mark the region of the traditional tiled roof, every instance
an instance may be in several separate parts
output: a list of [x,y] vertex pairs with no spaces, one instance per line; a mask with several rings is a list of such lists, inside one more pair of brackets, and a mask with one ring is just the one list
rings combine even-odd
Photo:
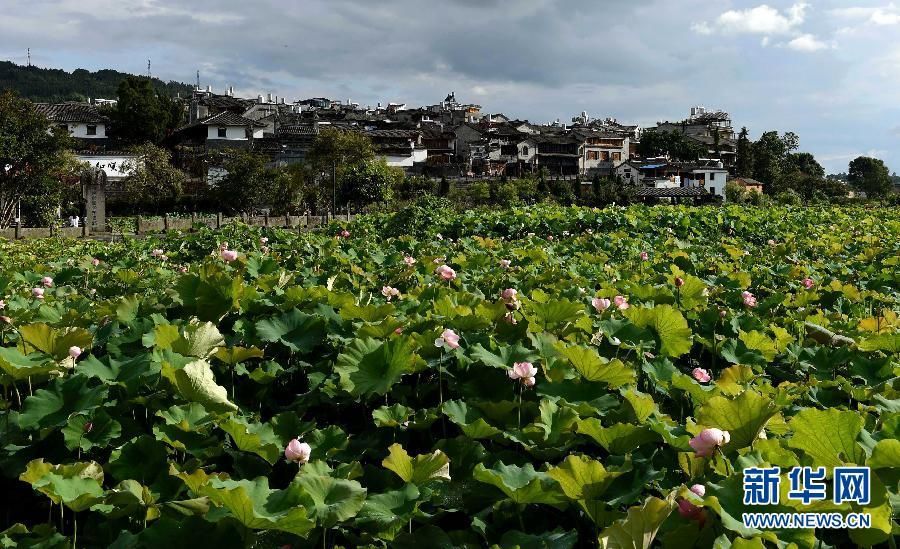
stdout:
[[60,123],[107,123],[108,119],[99,113],[98,109],[94,105],[83,103],[68,102],[56,104],[38,103],[34,105],[36,110],[48,118],[51,122]]
[[218,109],[244,111],[256,102],[254,99],[246,99],[225,95],[209,95],[201,98],[198,102],[202,105]]
[[194,122],[178,129],[177,131],[182,131],[201,126],[229,126],[252,127],[265,127],[265,124],[252,120],[228,111],[226,111]]
[[390,129],[375,129],[364,132],[369,138],[391,138],[416,139],[420,134],[420,132],[416,130]]

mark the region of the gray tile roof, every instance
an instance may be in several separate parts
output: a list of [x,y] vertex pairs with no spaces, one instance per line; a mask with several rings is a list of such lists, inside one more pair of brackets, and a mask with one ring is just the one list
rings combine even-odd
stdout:
[[60,123],[88,123],[92,124],[101,123],[107,123],[108,119],[104,116],[100,114],[96,106],[85,103],[61,103],[57,104],[37,103],[34,106],[37,111],[45,115],[51,122]]

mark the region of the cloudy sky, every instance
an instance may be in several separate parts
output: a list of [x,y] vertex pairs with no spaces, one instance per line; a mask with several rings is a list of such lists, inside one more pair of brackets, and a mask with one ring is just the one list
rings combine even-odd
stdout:
[[368,103],[399,101],[414,105],[436,103],[453,89],[461,101],[480,103],[487,110],[538,121],[567,120],[581,112],[646,125],[683,118],[693,104],[730,111],[737,127],[746,125],[754,138],[767,129],[798,132],[803,150],[813,152],[829,172],[846,171],[847,162],[862,153],[883,158],[894,171],[900,169],[900,5],[884,0],[809,1],[635,0],[284,0],[2,0],[4,16],[0,19],[0,58],[24,63],[26,47],[31,47],[35,65],[64,68],[110,68],[142,74],[150,57],[155,76],[192,83],[200,69],[202,83],[219,91],[232,84],[242,94],[273,93],[292,99],[325,96]]

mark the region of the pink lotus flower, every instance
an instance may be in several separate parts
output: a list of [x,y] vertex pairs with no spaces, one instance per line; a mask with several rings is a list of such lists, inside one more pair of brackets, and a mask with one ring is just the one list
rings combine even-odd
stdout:
[[234,250],[227,250],[227,249],[220,252],[221,257],[224,261],[229,263],[235,261],[238,257],[238,253]]
[[525,387],[533,387],[536,383],[536,378],[534,377],[529,377],[525,378],[522,378],[522,382]]
[[604,298],[593,298],[591,302],[592,305],[598,313],[601,313],[609,308],[612,304],[611,300]]
[[98,258],[94,258],[91,260],[91,264],[95,267],[99,265],[101,261]]
[[511,265],[511,260],[505,259],[501,259],[499,262],[500,266],[505,269],[509,269]]
[[685,283],[684,279],[680,277],[676,277],[674,281],[674,285],[678,288],[682,287]]
[[32,293],[33,297],[37,299],[42,300],[44,299],[44,288],[38,287],[36,287],[32,289]]
[[641,251],[639,255],[641,261],[647,261],[649,260],[649,256],[648,252],[644,251]]
[[743,303],[746,307],[753,308],[757,306],[757,299],[750,291],[745,291],[741,293]]
[[417,260],[410,256],[405,256],[403,262],[409,267],[413,266],[416,262],[416,261]]
[[554,239],[553,235],[549,235],[547,238],[547,240],[552,242]]
[[700,368],[694,368],[692,371],[692,375],[695,380],[702,383],[706,383],[710,381],[711,377],[708,371],[704,369]]
[[44,287],[49,288],[53,286],[53,280],[50,276],[46,276],[42,278],[41,282]]
[[179,273],[183,274],[187,272],[188,270],[189,269],[185,266],[180,266],[178,270],[179,270]]
[[802,282],[803,286],[807,289],[811,289],[815,286],[815,282],[812,278],[807,277],[802,280]]
[[349,238],[351,233],[347,230],[345,229],[340,232],[340,236],[343,238]]
[[537,368],[533,366],[531,362],[516,362],[508,371],[508,375],[510,379],[515,380],[530,378],[533,378],[537,373]]
[[[695,505],[686,499],[680,499],[678,502],[678,506],[679,514],[687,519],[703,521],[702,508]],[[690,487],[690,491],[700,497],[705,497],[705,486],[698,484],[696,484]]]
[[719,310],[719,317],[724,319],[727,315],[727,310],[723,308],[722,308],[720,309]]
[[261,237],[259,240],[262,245],[266,245],[268,243],[269,239],[266,237]]
[[5,301],[4,300],[0,300],[0,310],[5,309],[6,305]]
[[776,241],[772,239],[770,239],[768,240],[768,244],[771,248],[772,247],[776,246]]
[[381,292],[388,302],[390,302],[394,296],[399,298],[401,294],[399,290],[390,286],[383,286]]
[[446,347],[452,350],[460,347],[459,342],[460,336],[450,329],[445,329],[438,338],[434,342],[435,347]]
[[284,453],[286,459],[291,462],[296,462],[302,464],[308,463],[311,453],[311,448],[309,444],[301,442],[297,439],[292,439],[285,448]]
[[262,246],[261,249],[261,253],[266,254],[270,251],[269,247],[267,246]]
[[394,333],[398,335],[402,334],[403,332],[403,327],[401,326],[396,328],[395,327]]
[[501,298],[505,301],[515,301],[517,298],[517,290],[512,288],[507,288],[501,292]]
[[80,347],[76,346],[72,346],[68,349],[68,353],[71,358],[76,359],[81,355],[83,351]]
[[443,264],[437,268],[435,272],[445,281],[452,281],[457,277],[456,272],[452,268],[445,264]]
[[151,251],[151,256],[157,258],[161,257],[164,255],[164,251],[161,249],[155,249]]
[[707,457],[711,456],[715,449],[725,445],[730,441],[730,433],[716,428],[708,428],[703,430],[689,441],[690,446],[694,449],[697,457]]
[[627,310],[631,305],[627,302],[628,298],[624,296],[616,295],[613,300],[614,305],[620,310]]

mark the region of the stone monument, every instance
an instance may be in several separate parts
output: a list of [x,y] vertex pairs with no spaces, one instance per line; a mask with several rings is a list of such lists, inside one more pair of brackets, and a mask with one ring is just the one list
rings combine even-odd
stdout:
[[107,178],[104,170],[97,168],[89,168],[83,172],[81,179],[83,195],[85,202],[85,215],[84,224],[93,232],[106,232],[105,201]]

